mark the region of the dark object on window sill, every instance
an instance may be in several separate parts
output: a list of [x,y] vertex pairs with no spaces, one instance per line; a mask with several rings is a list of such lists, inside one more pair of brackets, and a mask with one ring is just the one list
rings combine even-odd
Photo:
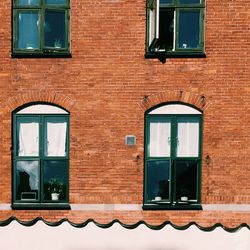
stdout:
[[197,51],[173,51],[164,51],[158,50],[160,51],[152,52],[146,52],[145,55],[145,59],[159,58],[157,59],[166,58],[164,59],[169,58],[205,58],[206,56],[205,52]]

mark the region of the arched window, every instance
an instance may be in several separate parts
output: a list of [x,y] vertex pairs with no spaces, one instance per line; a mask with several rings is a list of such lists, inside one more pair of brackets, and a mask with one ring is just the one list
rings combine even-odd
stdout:
[[196,109],[186,105],[178,104],[169,104],[154,109],[146,113],[145,120],[145,161],[144,196],[144,209],[201,209],[200,202],[200,186],[201,164],[202,113]]
[[32,104],[13,113],[13,201],[12,208],[19,208],[69,208],[68,202],[69,200],[68,193],[69,187],[68,183],[69,175],[69,113],[63,109],[56,106],[45,104]]

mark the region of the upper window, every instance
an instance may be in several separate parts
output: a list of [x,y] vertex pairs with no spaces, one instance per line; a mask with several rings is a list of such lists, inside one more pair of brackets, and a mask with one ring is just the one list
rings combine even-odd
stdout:
[[64,110],[55,106],[39,104],[27,107],[13,114],[13,208],[28,207],[32,208],[39,207],[68,207],[68,194],[69,162],[69,114]]
[[147,49],[148,53],[171,55],[189,55],[202,54],[204,50],[204,11],[205,5],[204,0],[148,0],[147,13],[148,20]]
[[173,104],[157,108],[146,114],[146,119],[145,128],[146,132],[145,145],[145,160],[144,209],[200,209],[200,184],[201,162],[201,145],[202,123],[202,115],[199,111],[188,106],[177,104]]
[[70,48],[69,41],[69,7],[70,9],[69,0],[13,0],[13,26],[13,50],[14,54],[33,54],[37,55],[40,54],[44,55],[57,54],[63,54],[68,53]]

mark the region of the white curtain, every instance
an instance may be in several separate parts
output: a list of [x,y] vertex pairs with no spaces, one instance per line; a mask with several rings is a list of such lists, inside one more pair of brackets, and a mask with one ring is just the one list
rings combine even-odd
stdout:
[[39,174],[38,161],[18,161],[17,164],[17,170],[20,172],[26,172],[29,176],[29,185],[32,191],[33,190],[38,190],[39,178],[38,180]]
[[197,122],[190,122],[186,121],[188,122],[178,122],[178,130],[177,149],[177,157],[197,157],[199,148],[198,146],[199,144],[199,123]]
[[170,123],[168,122],[151,122],[150,125],[150,133],[149,152],[149,156],[152,157],[166,157],[170,156]]
[[39,140],[39,124],[35,122],[30,122],[32,123],[20,123],[19,138],[19,143],[18,156],[38,156]]
[[47,150],[46,155],[49,156],[65,156],[66,154],[66,132],[67,126],[66,122],[59,123],[55,123],[49,122],[47,124]]

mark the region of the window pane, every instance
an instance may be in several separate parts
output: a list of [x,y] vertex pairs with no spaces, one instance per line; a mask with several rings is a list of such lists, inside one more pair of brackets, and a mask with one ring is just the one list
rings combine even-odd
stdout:
[[39,4],[39,0],[18,0],[17,3],[19,5],[38,5]]
[[17,45],[19,49],[38,49],[39,47],[38,21],[38,14],[37,12],[33,12],[29,11],[31,12],[19,12],[18,17],[18,41]]
[[44,42],[46,47],[63,48],[65,48],[65,34],[66,30],[65,17],[65,11],[45,11],[45,21],[44,28],[45,36],[45,40]]
[[64,117],[51,118],[53,117],[49,118],[46,118],[46,123],[45,127],[46,131],[45,132],[46,136],[45,141],[45,155],[48,156],[66,156],[67,154],[67,149],[66,151],[67,145],[67,125],[66,118]]
[[170,181],[170,177],[169,173],[170,169],[170,165],[169,161],[148,161],[147,164],[147,168],[146,195],[146,200],[154,200],[158,201],[164,199],[169,199]]
[[196,196],[197,188],[197,161],[176,161],[176,199],[179,200],[184,201],[193,200],[197,200],[197,194]]
[[17,161],[16,166],[16,174],[15,172],[16,180],[16,199],[19,200],[37,200],[39,199],[38,195],[39,183],[39,165],[38,161]]
[[173,3],[173,0],[160,0],[160,4],[169,4]]
[[178,118],[177,121],[177,157],[198,157],[199,151],[199,122],[198,118],[194,117],[192,118],[188,118],[184,117],[186,118]]
[[66,200],[67,187],[68,169],[68,162],[66,161],[45,161],[44,164],[43,180],[44,190],[44,200],[55,200],[53,201],[60,200]]
[[150,157],[168,157],[170,156],[170,152],[171,126],[170,122],[166,119],[157,119],[157,118],[151,120],[149,126],[149,142],[148,146],[149,146],[148,152]]
[[151,7],[149,14],[149,20],[150,18],[149,27],[149,45],[151,45],[154,40],[155,39],[159,37],[159,33],[157,25],[158,19],[157,14],[158,16],[158,10],[157,1],[155,1]]
[[18,143],[17,150],[17,155],[20,156],[38,156],[39,154],[39,121],[38,117],[20,117],[18,118],[17,119],[17,145]]
[[60,5],[65,4],[66,4],[68,0],[45,0],[45,3],[48,4],[62,4]]
[[200,12],[198,11],[180,11],[179,16],[179,42],[178,44],[179,48],[187,49],[192,48],[197,48],[199,47],[200,27]]
[[168,51],[169,50],[173,50],[174,29],[174,11],[172,10],[160,9],[160,13],[159,30],[159,49],[164,49]]
[[200,2],[200,0],[180,0],[178,1],[182,4],[199,4]]

